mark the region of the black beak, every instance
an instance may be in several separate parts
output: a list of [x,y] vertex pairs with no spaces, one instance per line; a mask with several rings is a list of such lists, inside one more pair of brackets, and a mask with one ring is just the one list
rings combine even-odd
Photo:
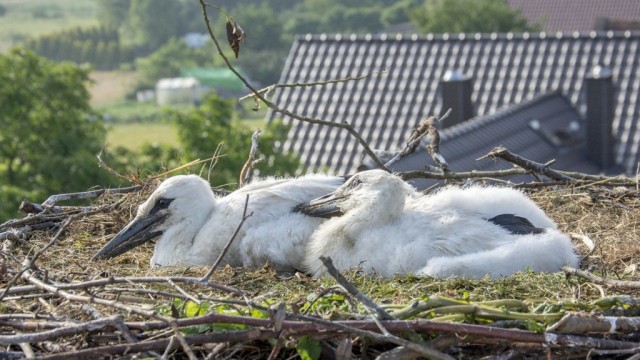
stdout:
[[307,203],[298,204],[294,209],[294,211],[303,213],[303,214],[315,217],[329,218],[343,215],[342,210],[337,206],[346,196],[338,196],[334,193],[331,193],[324,196],[314,199]]
[[154,231],[153,225],[165,219],[166,215],[157,212],[141,218],[136,219],[130,223],[124,228],[99,251],[93,256],[92,260],[109,259],[124,253],[153,239],[161,235],[163,231]]

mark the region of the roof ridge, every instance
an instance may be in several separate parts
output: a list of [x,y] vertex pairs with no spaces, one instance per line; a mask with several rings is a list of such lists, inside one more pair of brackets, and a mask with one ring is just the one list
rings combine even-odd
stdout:
[[628,31],[621,31],[557,32],[512,32],[500,33],[496,32],[490,33],[448,33],[434,34],[436,33],[422,34],[382,33],[374,34],[328,34],[324,33],[318,34],[300,34],[295,36],[295,41],[385,41],[400,41],[407,40],[411,41],[454,40],[519,40],[555,38],[560,39],[566,38],[573,39],[587,39],[606,38],[610,39],[619,38],[640,38],[640,31]]

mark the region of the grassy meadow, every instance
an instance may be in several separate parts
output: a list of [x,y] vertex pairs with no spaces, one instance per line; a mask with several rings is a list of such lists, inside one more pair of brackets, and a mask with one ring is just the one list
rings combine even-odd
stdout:
[[0,51],[4,52],[27,38],[75,27],[97,25],[98,23],[95,17],[96,9],[96,2],[91,0],[58,0],[54,1],[42,0],[0,0],[0,4],[6,9],[4,16],[0,16]]
[[139,150],[142,145],[146,143],[164,145],[178,145],[178,137],[176,128],[172,124],[158,123],[124,123],[120,124],[109,125],[108,130],[107,143],[110,148],[121,146],[131,150]]

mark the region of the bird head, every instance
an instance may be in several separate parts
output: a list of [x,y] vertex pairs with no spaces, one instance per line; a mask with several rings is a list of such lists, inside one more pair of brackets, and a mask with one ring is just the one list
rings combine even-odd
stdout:
[[402,180],[394,175],[382,170],[375,169],[358,173],[353,176],[334,192],[313,200],[308,203],[300,204],[294,209],[310,216],[327,218],[341,216],[352,209],[377,206],[387,206],[394,211],[403,209],[406,196],[413,192],[412,188]]
[[202,222],[209,216],[211,203],[205,200],[214,198],[208,182],[195,175],[178,175],[165,180],[138,209],[136,217],[120,231],[100,250],[93,256],[92,260],[113,258],[162,235],[170,231],[174,232],[188,229],[193,223]]

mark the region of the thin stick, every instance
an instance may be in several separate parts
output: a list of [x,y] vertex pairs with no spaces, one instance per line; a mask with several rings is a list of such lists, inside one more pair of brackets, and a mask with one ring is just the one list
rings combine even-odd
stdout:
[[189,359],[190,360],[198,360],[198,359],[193,352],[193,351],[180,332],[174,322],[172,325],[174,336],[178,341],[181,345],[184,351],[187,355]]
[[523,168],[548,177],[553,180],[564,181],[570,183],[575,183],[577,180],[552,169],[547,165],[532,161],[510,152],[505,147],[496,147],[487,154],[479,159],[490,157],[495,158],[500,158]]
[[372,310],[377,314],[379,319],[386,320],[393,320],[394,318],[390,315],[383,309],[365,295],[358,289],[342,276],[338,270],[334,266],[330,257],[321,256],[320,259],[330,275],[349,293],[353,296],[357,298],[360,302],[368,308]]
[[11,219],[0,225],[0,230],[10,229],[14,229],[17,227],[36,224],[48,221],[60,222],[64,220],[69,214],[37,214],[39,215],[28,216],[21,219]]
[[[232,293],[241,296],[246,296],[245,292],[235,288],[208,281],[202,281],[202,278],[186,277],[126,277],[114,278],[113,277],[69,284],[57,284],[56,288],[60,290],[71,290],[86,289],[94,287],[100,287],[108,285],[117,284],[152,283],[168,283],[173,282],[195,284],[207,286],[223,291]],[[7,293],[11,295],[30,293],[38,287],[31,285],[10,288]],[[1,290],[7,291],[8,287]]]
[[19,345],[22,350],[24,354],[25,359],[35,359],[36,357],[32,347],[31,347],[30,343],[26,342],[22,342],[24,343],[20,343]]
[[431,171],[410,171],[397,173],[404,180],[408,180],[422,178],[444,180],[462,180],[472,178],[497,178],[518,175],[523,175],[530,174],[530,171],[520,168],[511,168],[511,169],[491,171],[479,171],[457,172],[452,172],[446,173]]
[[190,300],[194,302],[199,305],[200,305],[201,302],[192,295],[190,294],[179,286],[174,282],[172,280],[168,280],[169,284],[170,284],[179,292]]
[[220,142],[217,146],[211,158],[209,159],[211,159],[210,163],[208,167],[207,177],[207,181],[209,181],[210,182],[212,170],[214,169],[217,164],[220,157],[220,153],[222,149],[222,147],[224,143]]
[[106,327],[116,327],[115,323],[119,320],[122,321],[121,314],[78,324],[70,325],[52,330],[35,333],[11,335],[0,335],[0,344],[5,345],[13,345],[23,343],[33,343],[56,340],[62,337],[66,337],[93,331],[99,331]]
[[134,186],[122,188],[108,189],[102,189],[90,191],[71,193],[53,195],[43,202],[42,206],[46,207],[51,206],[60,201],[70,200],[75,199],[79,199],[92,198],[100,196],[104,194],[120,194],[133,192],[141,190],[144,187],[141,185]]
[[[274,84],[261,89],[256,91],[259,94],[264,94],[266,96],[274,91],[278,88],[310,87],[315,86],[322,86],[330,84],[338,83],[342,83],[350,81],[357,81],[362,80],[368,77],[382,74],[386,73],[385,69],[380,71],[377,71],[358,76],[349,76],[344,78],[338,79],[333,79],[321,81],[309,82],[300,82],[280,84]],[[237,100],[242,101],[251,98],[256,98],[255,92],[241,97]]]
[[167,346],[166,347],[164,352],[162,356],[162,359],[168,359],[169,354],[173,347],[175,342],[175,334],[173,337],[172,335]]
[[217,268],[221,262],[223,258],[228,251],[232,243],[237,236],[241,228],[244,223],[249,217],[253,215],[253,212],[247,214],[248,205],[249,199],[249,194],[246,194],[245,202],[241,221],[240,222],[235,231],[210,269],[201,279],[202,282],[208,281]]
[[566,266],[561,269],[569,275],[573,275],[581,277],[598,284],[607,286],[611,288],[630,289],[640,289],[640,281],[636,281],[620,280],[604,278],[596,275],[590,272]]
[[[429,127],[427,126],[428,122],[432,121],[432,117],[430,117],[417,126],[413,131],[404,149],[397,154],[390,160],[384,165],[388,167],[390,166],[402,158],[407,156],[415,152],[418,148],[418,146],[424,137],[429,134]],[[445,114],[436,121],[436,123],[441,121],[447,118],[451,112],[450,108]]]

